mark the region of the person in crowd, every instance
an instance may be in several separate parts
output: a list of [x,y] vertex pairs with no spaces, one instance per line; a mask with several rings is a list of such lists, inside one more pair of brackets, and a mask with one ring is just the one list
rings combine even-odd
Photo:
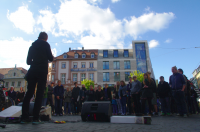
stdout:
[[[67,88],[65,92],[64,93],[64,112],[66,116],[67,114],[70,115],[71,113],[71,103],[72,91],[71,93],[70,88]],[[66,109],[68,108],[68,113]]]
[[88,100],[86,101],[95,101],[95,93],[93,87],[93,85],[90,85],[90,90],[87,90],[86,93],[87,97],[88,95]]
[[[156,97],[157,92],[156,94],[157,90],[156,83],[154,78],[150,78],[152,79],[154,85],[152,90],[153,92],[152,104],[154,107],[155,115],[158,116],[157,105],[157,95]],[[149,75],[151,77],[151,72],[147,72]]]
[[104,96],[105,98],[104,93],[105,92],[101,89],[101,85],[98,85],[98,89],[95,94],[95,101],[104,101]]
[[85,90],[87,90],[83,88],[85,88],[85,85],[82,85],[81,89],[80,87],[79,96],[79,115],[81,113],[82,107],[82,103],[84,102],[85,98]]
[[42,106],[46,106],[47,102],[47,98],[48,90],[48,86],[47,86],[44,91],[44,95],[42,101]]
[[16,104],[15,103],[16,98],[17,94],[14,90],[14,88],[15,87],[11,86],[9,92],[8,90],[8,95],[12,100],[12,105]]
[[94,87],[94,92],[95,92],[99,89],[97,87]]
[[200,111],[197,101],[198,96],[196,92],[192,86],[191,89],[191,97],[193,109],[193,114],[195,114],[198,113],[196,114],[200,113]]
[[142,83],[142,93],[141,97],[142,109],[143,116],[145,113],[145,107],[146,101],[148,102],[149,110],[149,116],[153,115],[152,114],[151,110],[152,108],[152,103],[151,101],[153,97],[153,90],[152,90],[154,87],[154,83],[152,79],[150,77],[148,73],[145,73],[144,75],[144,79]]
[[174,97],[177,107],[178,112],[177,116],[182,116],[187,117],[187,108],[185,100],[185,95],[184,91],[186,87],[185,81],[183,75],[179,73],[178,74],[177,67],[175,66],[173,67],[172,68],[172,73],[174,73],[170,76],[169,80],[169,84],[171,87],[172,92],[172,96]]
[[158,90],[158,95],[160,99],[161,103],[162,116],[169,115],[167,116],[171,115],[170,112],[170,97],[171,93],[170,88],[168,83],[164,81],[164,77],[162,75],[160,78],[160,81],[158,85],[158,89],[157,92]]
[[108,89],[108,84],[105,84],[105,88],[103,88],[104,94],[105,95],[104,100],[107,101],[111,101],[111,91],[109,87]]
[[121,103],[122,109],[122,114],[120,115],[126,115],[126,105],[127,91],[126,93],[127,89],[125,82],[123,80],[119,82],[121,83],[118,93]]
[[74,106],[74,114],[76,114],[76,116],[79,112],[79,101],[78,96],[79,98],[80,86],[79,88],[77,82],[74,83],[75,87],[73,88],[72,95],[72,102]]
[[52,112],[54,115],[54,110],[53,97],[52,98],[54,87],[54,82],[51,82],[51,85],[48,85],[48,89],[47,98],[47,104],[50,104]]
[[137,80],[137,76],[134,75],[133,78],[134,81],[132,83],[131,92],[131,96],[133,100],[135,108],[134,106],[135,115],[137,116],[140,116],[142,111],[141,110],[140,95],[140,91],[141,93],[142,86],[141,82]]
[[62,102],[64,98],[64,88],[62,84],[61,86],[61,82],[62,81],[58,80],[58,85],[54,88],[55,102],[55,116],[58,115],[62,116],[63,115],[62,112],[62,103],[64,102]]
[[[72,116],[75,112],[74,109],[74,105],[72,101],[73,101],[71,97],[71,114]],[[72,87],[71,90],[72,93],[74,87]]]
[[115,98],[115,96],[113,96],[112,101],[112,103],[113,115],[118,115],[117,102]]
[[119,80],[116,84],[116,90],[114,86],[114,89],[115,97],[117,102],[118,108],[118,114],[122,114],[122,108],[121,103],[119,97],[119,93],[118,95],[119,92],[120,84]]
[[20,90],[17,95],[16,101],[16,105],[20,103],[20,102],[24,102],[23,101],[25,94],[23,87],[20,87]]
[[22,110],[21,123],[23,124],[29,122],[30,122],[29,117],[29,107],[30,101],[33,96],[35,89],[36,83],[37,85],[37,89],[35,102],[33,112],[33,121],[32,123],[36,125],[36,124],[40,124],[44,123],[40,121],[39,118],[39,114],[41,107],[42,99],[44,94],[44,90],[46,85],[48,70],[48,63],[49,61],[53,61],[53,57],[49,43],[47,41],[48,37],[47,33],[43,32],[42,31],[39,35],[38,39],[34,42],[33,42],[31,47],[29,49],[27,59],[27,64],[30,65],[30,69],[28,71],[26,75],[26,79],[28,82],[27,91],[23,101]]
[[131,105],[131,98],[130,93],[132,86],[132,78],[130,75],[129,79],[129,83],[127,85],[127,105],[129,113],[130,116],[132,113],[133,113]]

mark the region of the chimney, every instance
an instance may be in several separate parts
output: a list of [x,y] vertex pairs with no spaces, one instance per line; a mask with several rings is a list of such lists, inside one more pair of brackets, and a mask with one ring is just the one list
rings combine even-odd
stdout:
[[71,51],[71,47],[69,47],[69,51]]
[[84,47],[82,47],[82,51],[84,51]]

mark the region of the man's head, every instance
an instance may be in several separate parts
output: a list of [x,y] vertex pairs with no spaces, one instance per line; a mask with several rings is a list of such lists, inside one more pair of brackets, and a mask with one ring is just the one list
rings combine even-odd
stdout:
[[75,87],[77,87],[77,82],[74,83]]
[[58,80],[58,86],[61,86],[61,80]]
[[85,85],[82,85],[82,87],[85,87]]
[[101,85],[98,85],[98,90],[101,90]]
[[129,81],[132,82],[132,78],[133,77],[129,76]]
[[55,86],[54,85],[53,81],[52,83],[51,81],[51,87]]
[[160,76],[160,81],[163,82],[164,81],[164,77],[162,76]]
[[148,76],[151,76],[151,72],[149,71],[146,73],[150,75]]
[[183,74],[183,70],[179,68],[178,71],[178,73]]
[[137,80],[137,76],[134,75],[133,78],[134,82],[135,81]]
[[172,71],[173,75],[175,73],[177,73],[177,67],[175,66],[173,68],[172,66]]
[[12,85],[10,88],[10,91],[13,91],[14,89],[14,87]]
[[40,32],[38,39],[42,39],[41,40],[47,41],[48,37],[47,33],[45,32]]
[[105,88],[108,88],[108,84],[105,84]]

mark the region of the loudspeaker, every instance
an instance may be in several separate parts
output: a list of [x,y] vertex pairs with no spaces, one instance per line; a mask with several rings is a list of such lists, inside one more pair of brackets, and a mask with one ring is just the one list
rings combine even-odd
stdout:
[[[34,102],[30,102],[29,109],[29,116],[33,116],[33,114]],[[22,102],[17,105],[18,106],[22,106],[23,102]]]
[[106,122],[110,122],[110,118],[111,114],[112,114],[110,101],[97,101],[99,102],[91,101],[87,101],[89,102],[84,102],[84,103],[82,107],[81,115],[82,121],[95,121]]

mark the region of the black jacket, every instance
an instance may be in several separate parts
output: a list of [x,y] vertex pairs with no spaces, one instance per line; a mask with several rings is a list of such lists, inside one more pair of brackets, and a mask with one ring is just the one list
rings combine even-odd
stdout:
[[17,97],[17,103],[19,98],[20,102],[23,102],[24,97],[25,93],[25,92],[20,93],[22,92],[18,92]]
[[158,87],[157,92],[159,97],[161,98],[170,97],[171,93],[171,90],[168,83],[164,81],[162,85],[161,82],[158,84]]
[[54,94],[56,99],[56,96],[59,96],[61,100],[62,99],[64,98],[64,87],[62,85],[60,86],[57,85],[54,89]]
[[153,93],[156,93],[157,91],[156,83],[154,78],[151,78],[154,84],[152,89]]
[[37,40],[36,41],[32,43],[32,45],[29,49],[28,55],[27,58],[27,64],[30,65],[30,69],[28,70],[32,71],[35,71],[48,73],[48,60],[51,61],[53,61],[53,57],[49,43],[45,41],[39,39]]
[[50,98],[52,98],[53,90],[54,92],[53,86],[52,88],[49,84],[48,86],[48,93],[47,97]]
[[12,94],[10,90],[8,92],[8,96],[13,99],[14,102],[16,98],[16,92],[13,90]]
[[74,87],[72,91],[72,97],[73,99],[77,99],[79,95],[80,88],[77,86],[78,87]]
[[[107,99],[108,97],[111,101],[111,89],[109,88],[107,88],[107,97],[108,95]],[[105,91],[106,93],[105,88],[103,88],[104,96],[106,99],[105,95],[106,95]]]
[[87,101],[95,101],[95,94],[94,90],[87,90],[86,93],[87,97],[88,95]]
[[146,82],[146,86],[147,84],[148,88],[143,88],[144,87],[144,83],[142,83],[142,91],[141,90],[142,95],[141,98],[144,99],[148,97],[149,98],[153,98],[153,93],[154,83],[151,79],[151,82]]
[[[104,101],[104,97],[105,97],[103,90],[99,91],[97,90],[95,94],[95,100],[99,101],[103,101]],[[103,99],[101,100],[101,97],[103,97]]]

